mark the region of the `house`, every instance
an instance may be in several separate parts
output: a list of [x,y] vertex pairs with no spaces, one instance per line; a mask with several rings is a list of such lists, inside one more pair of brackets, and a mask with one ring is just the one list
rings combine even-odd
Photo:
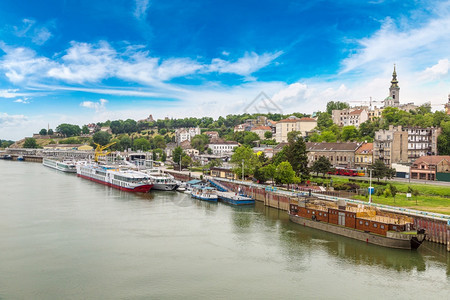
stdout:
[[364,108],[357,109],[349,108],[348,109],[338,110],[333,110],[332,113],[332,117],[333,123],[339,126],[352,126],[359,127],[360,124],[365,122],[370,119],[369,118],[369,112]]
[[362,144],[356,149],[355,154],[355,166],[360,169],[364,169],[369,167],[373,162],[373,143],[366,143]]
[[299,118],[295,116],[291,116],[287,118],[279,121],[276,125],[275,136],[276,142],[280,143],[287,142],[288,138],[288,133],[294,131],[300,132],[303,137],[307,136],[308,132],[313,130],[317,125],[317,119],[307,117]]
[[437,139],[441,132],[441,128],[427,127],[429,128],[413,127],[407,127],[402,130],[407,131],[408,137],[408,162],[411,163],[421,156],[430,155],[437,155]]
[[195,149],[191,146],[190,141],[186,140],[180,144],[180,146],[186,154],[192,157],[195,156],[199,155],[199,150]]
[[166,148],[164,150],[166,154],[166,157],[172,157],[172,154],[174,150],[177,146],[177,144],[173,142],[171,142],[166,144]]
[[258,127],[253,127],[251,130],[251,132],[253,132],[257,134],[261,140],[264,140],[265,138],[265,132],[271,132],[272,134],[272,130],[271,127],[267,126],[256,126]]
[[381,119],[382,115],[384,109],[382,108],[377,108],[375,105],[375,107],[369,110],[368,113],[368,117],[370,121],[374,121],[376,119]]
[[219,133],[216,131],[207,131],[202,134],[204,134],[210,138],[211,139],[218,139],[219,137]]
[[317,160],[322,156],[326,157],[331,163],[333,167],[355,168],[355,151],[359,148],[360,144],[352,142],[347,142],[329,143],[325,142],[319,143],[307,142],[306,147],[309,165],[310,167]]
[[430,180],[450,181],[450,156],[422,156],[415,160],[412,165],[410,169],[410,179]]
[[208,145],[209,146],[207,147],[211,149],[213,154],[215,155],[224,156],[231,156],[231,153],[232,155],[234,149],[240,145],[237,142],[233,141],[225,141],[221,139],[211,141]]
[[210,175],[214,177],[224,178],[237,180],[238,179],[236,174],[235,174],[231,168],[221,167],[212,167],[210,170]]
[[178,145],[187,140],[187,141],[191,141],[191,140],[194,136],[202,134],[201,133],[200,129],[197,125],[197,127],[186,128],[182,128],[176,129],[175,134],[175,140]]

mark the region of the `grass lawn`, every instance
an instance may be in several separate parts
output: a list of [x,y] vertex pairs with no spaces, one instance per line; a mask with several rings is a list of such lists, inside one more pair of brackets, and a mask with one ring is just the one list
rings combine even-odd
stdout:
[[[450,215],[450,199],[437,196],[433,196],[421,195],[417,196],[417,205],[416,202],[416,197],[406,198],[406,194],[398,194],[395,198],[395,203],[393,197],[389,197],[379,196],[374,195],[372,198],[372,202],[387,205],[399,207],[403,207],[417,210],[426,211]],[[364,201],[369,201],[365,196],[357,196],[353,198]]]

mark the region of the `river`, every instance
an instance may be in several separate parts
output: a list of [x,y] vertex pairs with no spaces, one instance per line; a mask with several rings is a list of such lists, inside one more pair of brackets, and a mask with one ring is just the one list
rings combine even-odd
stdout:
[[450,255],[444,246],[426,242],[416,251],[388,249],[300,226],[289,221],[286,212],[264,207],[260,202],[254,206],[237,208],[220,203],[216,204],[194,200],[184,194],[173,192],[152,192],[148,194],[135,194],[123,192],[33,163],[0,160],[0,299],[235,299],[239,298],[280,299],[300,298],[331,299],[365,298],[374,299],[386,298],[403,299],[419,298],[448,299],[450,292]]

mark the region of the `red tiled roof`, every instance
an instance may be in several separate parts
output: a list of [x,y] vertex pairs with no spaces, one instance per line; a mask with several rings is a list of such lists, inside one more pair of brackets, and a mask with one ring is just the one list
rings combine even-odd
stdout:
[[357,154],[372,154],[373,150],[373,143],[364,143],[354,152]]
[[259,126],[252,128],[251,131],[258,130],[262,130],[271,131],[271,128],[268,126]]
[[304,117],[299,120],[302,121],[315,122],[317,121],[313,118],[308,117]]
[[362,114],[360,113],[364,110],[360,109],[356,109],[358,110],[355,110],[349,113],[351,115],[357,115]]
[[433,155],[435,156],[422,156],[415,160],[413,164],[414,165],[420,164],[421,163],[425,163],[429,165],[435,165],[442,161],[442,160],[446,160],[450,162],[450,156],[439,156]]

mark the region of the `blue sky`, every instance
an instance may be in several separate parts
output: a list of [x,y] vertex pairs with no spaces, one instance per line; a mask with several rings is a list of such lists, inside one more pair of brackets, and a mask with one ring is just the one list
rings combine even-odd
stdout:
[[236,1],[82,0],[0,1],[0,139],[20,139],[50,125],[51,129],[64,122],[77,124],[127,118],[142,119],[151,114],[155,117],[217,116],[243,112],[262,91],[285,113],[322,111],[329,100],[350,101],[355,105],[372,97],[377,102],[387,97],[394,63],[397,67],[401,103],[432,101],[434,109],[442,109],[450,90],[450,1]]

